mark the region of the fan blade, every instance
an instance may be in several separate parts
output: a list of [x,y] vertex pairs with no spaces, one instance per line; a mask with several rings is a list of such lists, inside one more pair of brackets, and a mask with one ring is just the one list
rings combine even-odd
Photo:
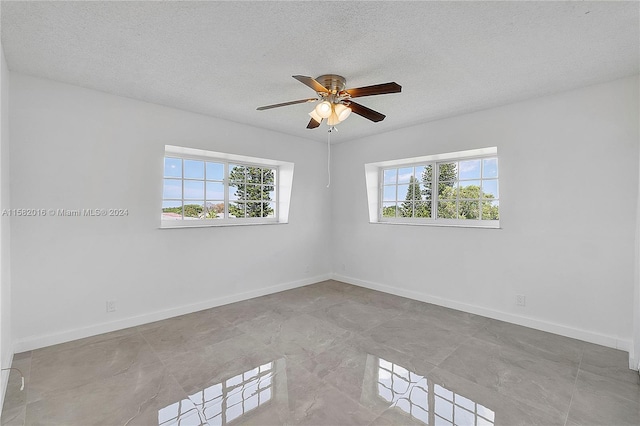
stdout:
[[374,122],[378,122],[384,120],[385,115],[371,109],[360,104],[351,101],[349,105],[353,113],[357,114],[361,116]]
[[352,98],[368,96],[401,92],[402,87],[398,84],[394,82],[379,84],[375,85],[357,88],[347,89],[345,90]]
[[321,123],[312,118],[311,119],[307,125],[307,129],[313,129],[319,127]]
[[311,88],[315,91],[318,92],[325,93],[329,91],[317,81],[313,78],[308,76],[296,75],[292,76],[292,77]]
[[257,110],[265,110],[280,107],[297,104],[309,102],[313,102],[319,100],[316,98],[307,98],[309,99],[305,99],[287,102],[270,105],[258,107]]

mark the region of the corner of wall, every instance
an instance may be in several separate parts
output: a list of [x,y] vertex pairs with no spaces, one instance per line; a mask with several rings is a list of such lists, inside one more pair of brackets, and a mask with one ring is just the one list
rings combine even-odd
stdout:
[[[10,368],[14,353],[11,319],[11,293],[10,270],[10,217],[0,217],[0,364],[1,368]],[[9,170],[9,93],[9,71],[2,46],[0,43],[0,209],[6,209],[10,207],[9,186],[10,179]],[[9,377],[8,371],[3,371],[1,375],[0,392],[0,411],[3,404]]]

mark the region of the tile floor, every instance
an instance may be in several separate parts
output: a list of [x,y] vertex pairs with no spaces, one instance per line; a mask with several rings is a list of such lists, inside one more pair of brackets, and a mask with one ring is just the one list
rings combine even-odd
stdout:
[[215,425],[219,424],[414,425],[640,425],[640,385],[638,373],[627,369],[627,353],[494,320],[336,282],[325,282],[137,327],[15,355],[14,364],[26,374],[26,388],[21,393],[19,375],[12,372],[2,415],[2,425]]

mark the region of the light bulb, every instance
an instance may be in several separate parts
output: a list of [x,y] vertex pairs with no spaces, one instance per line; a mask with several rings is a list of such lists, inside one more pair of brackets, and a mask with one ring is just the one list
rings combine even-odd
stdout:
[[327,123],[330,126],[334,126],[340,123],[340,121],[338,117],[334,111],[328,118]]
[[334,111],[337,116],[339,121],[341,122],[345,120],[350,114],[352,112],[351,108],[350,108],[343,104],[336,104],[334,107]]
[[308,114],[308,115],[317,122],[320,123],[322,122],[323,118],[318,115],[315,109]]
[[323,101],[316,106],[315,111],[318,115],[319,116],[323,118],[328,118],[332,113],[332,104],[327,101]]

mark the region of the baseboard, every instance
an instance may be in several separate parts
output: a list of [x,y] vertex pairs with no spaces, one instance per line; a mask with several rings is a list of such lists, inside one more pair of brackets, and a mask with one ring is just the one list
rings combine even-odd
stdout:
[[[9,379],[10,371],[11,370],[1,371],[1,381],[0,410],[1,414],[5,397]],[[13,348],[10,348],[7,352],[1,355],[1,368],[7,368],[11,367],[13,358],[14,352]]]
[[339,274],[333,274],[332,279],[366,288],[413,299],[491,318],[515,324],[580,340],[629,352],[632,346],[630,340],[620,339],[614,336],[605,335],[585,330],[533,318],[495,310],[484,307],[464,303],[434,296],[428,294],[400,288],[370,281],[363,280]]
[[96,324],[86,327],[68,330],[61,332],[20,339],[14,343],[15,353],[23,352],[105,333],[119,330],[194,312],[215,307],[295,288],[331,279],[331,274],[323,274],[316,276],[259,289],[218,298],[211,299],[193,304],[186,305],[126,318],[115,321]]

